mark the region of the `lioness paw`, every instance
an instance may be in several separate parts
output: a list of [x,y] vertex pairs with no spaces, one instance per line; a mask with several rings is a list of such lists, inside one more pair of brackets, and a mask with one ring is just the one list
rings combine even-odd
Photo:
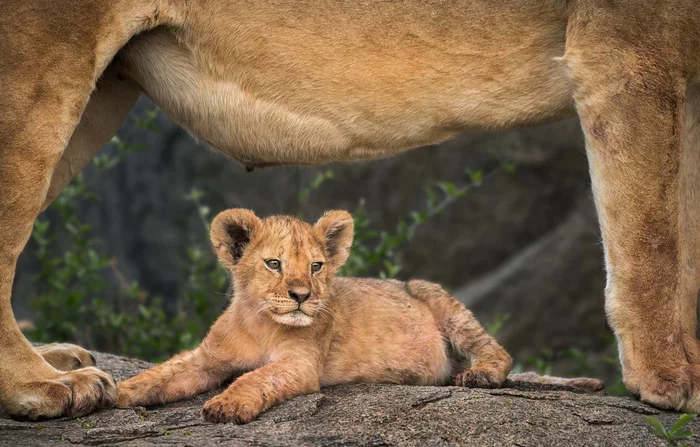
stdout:
[[247,402],[234,396],[225,396],[219,395],[206,402],[201,412],[202,417],[208,422],[217,423],[224,423],[247,424],[256,418],[261,411],[256,404],[251,402]]
[[489,388],[491,389],[500,387],[504,381],[499,374],[490,372],[485,370],[469,369],[460,374],[455,377],[455,385],[470,388]]
[[52,380],[46,380],[30,382],[16,390],[20,396],[11,405],[7,405],[5,409],[13,418],[20,420],[35,420],[62,416],[77,417],[87,414],[102,408],[110,408],[115,405],[117,397],[117,390],[115,381],[109,374],[92,367],[88,367],[64,373]]
[[82,368],[96,365],[96,361],[93,355],[85,349],[77,345],[66,343],[53,343],[42,346],[36,348],[37,352],[53,367],[61,371],[70,371]]
[[76,417],[84,415],[101,408],[111,408],[115,406],[117,401],[117,388],[115,380],[110,374],[93,367],[89,367],[65,373],[65,375],[58,380],[67,385],[72,391],[72,404],[67,412],[69,416]]
[[675,369],[659,369],[638,378],[638,383],[633,386],[628,385],[628,389],[638,398],[658,408],[696,413],[700,411],[700,365],[694,364],[689,364]]

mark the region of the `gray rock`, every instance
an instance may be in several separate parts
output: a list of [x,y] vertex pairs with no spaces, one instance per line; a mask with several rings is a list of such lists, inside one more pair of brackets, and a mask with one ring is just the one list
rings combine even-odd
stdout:
[[[0,445],[27,447],[49,445],[175,445],[198,446],[221,445],[244,446],[405,446],[664,446],[663,442],[651,434],[643,416],[654,415],[669,427],[677,418],[678,413],[662,412],[632,399],[580,393],[565,388],[514,382],[508,382],[503,389],[491,390],[450,387],[419,387],[369,384],[325,388],[319,393],[295,398],[270,410],[246,426],[206,424],[198,415],[202,405],[213,393],[190,400],[150,409],[119,409],[103,411],[78,419],[63,419],[31,423],[14,421],[0,414]],[[98,365],[111,372],[118,379],[123,379],[149,367],[146,362],[97,353]],[[695,432],[700,431],[700,423],[694,421],[688,425]],[[689,444],[700,442],[696,435]]]

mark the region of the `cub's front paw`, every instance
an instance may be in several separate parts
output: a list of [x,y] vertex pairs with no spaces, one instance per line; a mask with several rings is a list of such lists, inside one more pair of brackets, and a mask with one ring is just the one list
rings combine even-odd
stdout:
[[138,399],[145,394],[142,390],[139,394],[139,390],[126,384],[128,382],[119,382],[117,385],[118,394],[117,407],[120,408],[127,408],[131,407],[142,406],[142,399]]
[[492,389],[500,387],[504,381],[502,374],[478,369],[468,369],[455,377],[455,385],[470,388],[488,388]]
[[247,424],[257,417],[262,410],[261,406],[259,403],[244,399],[230,393],[223,393],[213,398],[206,402],[201,412],[202,417],[208,422],[219,423],[224,423]]

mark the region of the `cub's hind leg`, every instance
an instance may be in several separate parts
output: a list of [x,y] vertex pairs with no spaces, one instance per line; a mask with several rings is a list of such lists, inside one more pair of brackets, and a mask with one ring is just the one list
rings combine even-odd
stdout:
[[512,366],[512,360],[509,354],[486,332],[473,315],[465,306],[450,295],[439,285],[425,281],[414,280],[407,283],[407,289],[413,297],[425,303],[432,313],[445,339],[459,356],[467,356],[471,362],[471,367],[456,376],[455,381],[457,386],[488,388],[497,388],[503,384]]

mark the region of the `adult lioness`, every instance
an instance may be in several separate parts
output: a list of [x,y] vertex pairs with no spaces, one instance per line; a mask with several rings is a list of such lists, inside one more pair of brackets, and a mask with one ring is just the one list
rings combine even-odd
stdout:
[[[468,310],[436,284],[416,280],[405,283],[399,281],[334,277],[337,270],[347,261],[353,236],[353,219],[346,211],[329,211],[313,226],[288,216],[273,216],[262,220],[249,210],[233,209],[219,213],[212,224],[212,244],[221,263],[230,273],[234,298],[228,310],[219,318],[199,348],[176,356],[172,359],[118,384],[119,406],[137,406],[159,404],[191,397],[214,388],[237,373],[251,371],[241,376],[224,392],[207,402],[202,411],[204,418],[213,422],[247,423],[278,402],[318,390],[320,386],[357,382],[376,382],[424,385],[446,384],[454,380],[457,385],[471,387],[498,387],[504,382],[512,364],[510,356],[487,334]],[[558,379],[570,385],[601,391],[604,383],[595,379]],[[471,367],[465,370],[466,359],[471,358]]]
[[700,69],[700,4],[694,0],[501,0],[389,1],[93,0],[66,2],[36,0],[3,0],[0,22],[0,290],[0,403],[12,416],[33,418],[77,414],[111,404],[115,383],[92,368],[63,373],[47,363],[22,337],[11,311],[10,296],[16,261],[30,234],[33,220],[111,136],[141,90],[188,130],[230,156],[249,165],[326,162],[387,156],[411,147],[432,143],[471,128],[506,128],[579,114],[584,130],[602,231],[608,277],[605,308],[617,336],[626,386],[644,400],[659,406],[700,412],[700,350],[696,337],[696,299],[700,281],[700,91],[697,86]]

